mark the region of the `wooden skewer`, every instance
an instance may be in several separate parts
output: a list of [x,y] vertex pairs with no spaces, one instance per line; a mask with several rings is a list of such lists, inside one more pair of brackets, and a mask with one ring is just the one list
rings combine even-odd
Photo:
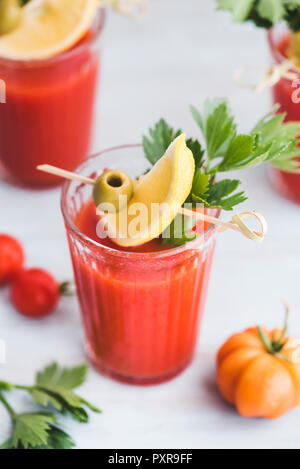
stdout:
[[75,173],[61,169],[47,164],[43,164],[43,165],[36,166],[38,170],[44,172],[61,177],[67,179],[77,181],[86,184],[94,185],[95,181],[94,179],[83,176],[76,173]]
[[[294,67],[294,63],[290,60],[287,60],[282,63],[266,68],[262,66],[253,65],[245,66],[240,66],[235,70],[234,75],[234,79],[239,86],[244,88],[248,88],[253,90],[258,93],[264,90],[265,88],[274,86],[281,78],[285,78],[289,80],[293,80],[297,79],[299,75],[295,72],[291,72],[290,69]],[[262,78],[255,84],[246,83],[242,79],[242,75],[250,69],[264,69],[265,72]]]
[[[185,216],[194,217],[199,220],[206,221],[219,227],[217,231],[223,232],[229,229],[240,232],[241,234],[254,241],[258,242],[262,242],[267,232],[267,223],[264,217],[256,211],[244,212],[233,216],[231,221],[227,222],[201,212],[189,210],[190,209],[180,208],[178,213],[180,213]],[[84,184],[94,185],[95,180],[84,176],[55,167],[47,164],[37,166],[38,170],[58,176],[63,178],[80,182]],[[242,219],[247,217],[248,218],[255,218],[260,223],[261,231],[257,232],[252,230],[244,223]]]
[[[265,219],[262,215],[255,211],[245,212],[237,214],[228,222],[219,219],[197,211],[193,211],[182,208],[178,212],[186,216],[194,216],[196,219],[206,221],[213,224],[219,226],[218,231],[220,232],[224,232],[229,229],[239,232],[248,238],[254,241],[258,242],[262,242],[267,232],[267,223]],[[254,218],[260,223],[261,227],[261,232],[257,232],[250,229],[241,219],[246,217],[250,218]]]

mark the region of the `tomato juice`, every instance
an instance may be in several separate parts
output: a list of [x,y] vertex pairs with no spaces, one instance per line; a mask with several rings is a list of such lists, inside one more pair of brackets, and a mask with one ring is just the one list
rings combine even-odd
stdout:
[[[294,82],[286,78],[282,78],[272,87],[272,97],[274,104],[278,103],[280,106],[279,112],[286,112],[286,121],[300,121],[300,71],[296,66],[293,70],[299,77]],[[300,204],[300,174],[292,173],[283,171],[276,168],[272,168],[272,179],[276,187],[283,196],[299,204]],[[287,59],[288,55],[288,50],[290,46],[291,37],[291,33],[285,31],[281,35],[279,29],[275,30],[269,32],[269,41],[273,58],[276,63],[280,63]]]
[[61,180],[54,176],[37,171],[36,165],[46,163],[72,170],[86,158],[89,151],[92,129],[96,87],[100,61],[97,40],[102,31],[105,14],[101,11],[89,33],[75,46],[69,51],[49,59],[34,61],[18,61],[0,58],[0,78],[5,85],[5,103],[0,103],[0,169],[3,177],[14,183],[31,187],[61,184]]
[[[118,247],[110,239],[98,240],[96,233],[97,218],[96,207],[91,199],[91,188],[74,182],[65,184],[63,191],[62,208],[66,226],[85,332],[87,353],[91,361],[100,372],[122,381],[135,384],[155,384],[171,378],[179,373],[189,364],[193,357],[200,324],[204,308],[214,250],[216,229],[210,225],[196,240],[179,247],[163,247],[159,238],[144,245],[128,249]],[[90,176],[98,167],[98,174],[101,174],[101,168],[113,167],[119,165],[133,177],[137,173],[142,174],[145,169],[134,156],[142,153],[139,146],[130,146],[111,150],[93,158],[82,164],[78,171],[82,174]]]

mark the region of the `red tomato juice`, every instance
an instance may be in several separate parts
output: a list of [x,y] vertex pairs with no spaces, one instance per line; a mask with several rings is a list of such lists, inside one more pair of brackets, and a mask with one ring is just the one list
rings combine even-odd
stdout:
[[102,28],[103,17],[101,12],[101,18],[97,19],[95,27],[84,39],[71,50],[54,58],[28,62],[0,59],[0,78],[5,85],[6,102],[0,104],[0,167],[3,177],[15,183],[32,187],[60,184],[59,178],[37,171],[36,165],[46,163],[72,170],[88,156],[92,127],[96,85],[99,66],[99,55],[94,43]]
[[[272,90],[273,102],[280,104],[279,112],[286,112],[286,121],[300,121],[300,94],[299,90],[300,86],[300,71],[299,74],[299,81],[294,87],[291,80],[283,78],[273,86]],[[272,174],[273,181],[281,194],[287,198],[299,204],[300,204],[300,174],[291,173],[279,170],[279,169],[273,167]],[[287,33],[276,45],[277,51],[281,56],[286,58],[288,49],[290,45],[291,36]]]
[[124,250],[117,246],[109,239],[99,241],[96,234],[97,219],[95,204],[91,201],[84,204],[78,212],[75,223],[81,234],[80,236],[67,227],[67,231],[86,336],[88,356],[99,371],[119,380],[134,384],[154,384],[171,378],[181,372],[190,362],[194,353],[200,321],[203,313],[215,243],[215,228],[211,227],[198,237],[196,241],[179,248],[162,247],[160,239],[156,239],[142,246]]

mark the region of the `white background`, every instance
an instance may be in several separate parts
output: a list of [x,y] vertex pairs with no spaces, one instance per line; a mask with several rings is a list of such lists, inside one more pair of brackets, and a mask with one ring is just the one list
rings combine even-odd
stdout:
[[[232,333],[258,323],[280,327],[283,317],[282,297],[291,304],[290,333],[300,336],[299,260],[300,207],[280,198],[269,183],[267,166],[243,173],[244,187],[250,197],[242,209],[258,209],[268,218],[270,232],[264,243],[258,246],[234,233],[226,233],[219,237],[211,279],[208,299],[196,357],[191,367],[178,378],[164,385],[142,388],[119,384],[101,376],[91,369],[86,383],[80,390],[81,394],[103,409],[102,416],[93,415],[87,426],[67,421],[66,425],[81,448],[300,448],[299,424],[300,408],[277,421],[247,420],[242,418],[219,397],[215,381],[215,357],[218,347]],[[232,25],[228,14],[214,12],[214,0],[149,0],[150,10],[147,19],[140,24],[110,13],[103,41],[103,73],[99,100],[94,151],[118,144],[140,142],[142,133],[161,116],[195,136],[198,131],[189,114],[188,104],[200,106],[206,96],[228,96],[242,130],[249,130],[255,122],[270,106],[269,91],[259,96],[238,87],[233,82],[233,69],[239,64],[266,64],[269,60],[265,34],[250,25]],[[67,366],[84,362],[83,337],[77,300],[64,299],[54,315],[41,321],[34,321],[21,317],[10,307],[7,290],[0,290],[0,338],[6,341],[8,363],[0,366],[0,379],[31,384],[36,371],[54,359]],[[28,265],[46,267],[60,280],[71,278],[72,273],[59,205],[60,191],[56,189],[38,192],[21,190],[0,182],[0,231],[10,233],[20,238],[26,247]],[[9,434],[9,423],[5,411],[0,407],[0,442]],[[23,409],[28,399],[21,394],[15,400],[16,405]]]

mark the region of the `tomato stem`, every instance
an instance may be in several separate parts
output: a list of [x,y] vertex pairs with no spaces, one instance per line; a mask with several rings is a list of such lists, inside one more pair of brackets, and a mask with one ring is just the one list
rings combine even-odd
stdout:
[[278,340],[275,340],[273,335],[271,340],[259,325],[257,328],[258,334],[266,351],[272,355],[275,355],[282,359],[286,358],[280,353],[286,344],[286,340],[284,340],[288,327],[288,321],[290,310],[288,304],[285,304],[285,313],[284,326],[282,330],[281,334]]
[[268,353],[273,354],[274,354],[274,351],[272,349],[272,344],[269,338],[260,326],[258,326],[257,329],[259,336],[264,347]]
[[59,284],[59,292],[60,296],[76,296],[76,292],[75,290],[71,288],[71,282],[69,281],[65,281]]

